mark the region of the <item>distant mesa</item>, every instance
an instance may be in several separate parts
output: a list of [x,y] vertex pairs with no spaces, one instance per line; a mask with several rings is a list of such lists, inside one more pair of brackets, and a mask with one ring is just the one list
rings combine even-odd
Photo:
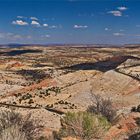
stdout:
[[28,53],[41,53],[43,51],[39,50],[35,50],[27,49],[25,50],[12,50],[9,52],[0,52],[1,55],[14,56]]

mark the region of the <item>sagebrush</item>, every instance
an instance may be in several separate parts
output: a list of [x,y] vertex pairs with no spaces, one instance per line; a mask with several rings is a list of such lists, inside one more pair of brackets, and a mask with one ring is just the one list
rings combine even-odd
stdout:
[[65,115],[65,116],[61,121],[62,127],[59,133],[59,137],[65,137],[70,136],[79,138],[83,140],[91,140],[95,138],[101,138],[110,127],[110,123],[108,122],[106,118],[99,115],[94,115],[91,113],[87,112],[83,112],[71,113],[70,112]]
[[113,122],[113,120],[114,120],[116,116],[116,112],[117,112],[113,105],[112,101],[110,100],[112,99],[106,98],[102,98],[100,95],[92,94],[91,93],[92,105],[89,106],[87,111],[92,113],[99,114],[105,117],[106,117],[109,122]]
[[21,114],[11,110],[7,111],[1,111],[0,114],[0,140],[31,140],[38,139],[38,138],[40,135],[40,133],[43,128],[43,126],[38,124],[40,123],[39,122],[35,120],[31,119],[31,114],[24,116],[21,115]]

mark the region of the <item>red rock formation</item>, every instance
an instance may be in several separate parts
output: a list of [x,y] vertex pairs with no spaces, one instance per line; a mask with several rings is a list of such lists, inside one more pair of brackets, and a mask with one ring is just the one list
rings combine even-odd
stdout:
[[121,118],[119,122],[114,126],[111,127],[104,139],[105,140],[111,140],[118,137],[122,135],[126,135],[130,132],[132,132],[130,131],[134,129],[138,126],[137,125],[135,121],[135,118],[140,117],[140,114],[138,113],[130,113],[127,117],[123,116],[121,116]]

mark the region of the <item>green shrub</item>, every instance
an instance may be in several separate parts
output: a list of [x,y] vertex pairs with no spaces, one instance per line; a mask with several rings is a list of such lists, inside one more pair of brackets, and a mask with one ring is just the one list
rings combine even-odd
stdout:
[[110,127],[110,123],[104,117],[90,113],[86,112],[70,113],[71,112],[67,113],[63,119],[61,119],[61,121],[62,127],[59,133],[59,137],[64,137],[68,136],[79,137],[80,139],[87,140],[91,140],[95,138],[101,138]]

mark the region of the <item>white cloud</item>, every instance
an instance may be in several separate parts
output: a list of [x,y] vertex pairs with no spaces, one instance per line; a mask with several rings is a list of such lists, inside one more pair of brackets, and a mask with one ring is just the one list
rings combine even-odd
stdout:
[[30,17],[31,20],[38,20],[38,18],[36,17]]
[[108,31],[108,28],[105,28],[105,31]]
[[17,16],[18,19],[27,19],[27,17],[23,16]]
[[21,19],[25,17],[21,16],[17,16],[17,18],[21,18]]
[[106,27],[104,30],[107,31],[109,31],[112,30]]
[[57,26],[55,25],[53,25],[51,26],[48,27],[52,29],[54,28],[57,28]]
[[44,23],[46,24],[43,24],[44,27],[48,27],[48,24]]
[[9,40],[13,40],[22,39],[22,36],[18,34],[10,33],[0,33],[0,38],[5,38]]
[[44,36],[47,38],[50,38],[50,35],[48,34]]
[[21,39],[22,37],[23,36],[16,34],[18,35],[14,35],[12,36],[13,38],[14,39]]
[[78,29],[82,28],[83,30],[84,28],[88,28],[88,26],[86,25],[74,25],[73,29],[74,28]]
[[31,39],[33,37],[29,35],[24,35],[13,33],[7,32],[9,33],[3,32],[1,32],[0,35],[0,39],[4,39],[3,38],[8,40],[11,41],[23,40],[27,39]]
[[125,30],[124,29],[120,29],[120,32],[124,32]]
[[36,21],[33,20],[31,23],[31,25],[33,25],[39,27],[40,27],[40,23]]
[[52,37],[48,34],[44,35],[42,35],[41,38],[44,39]]
[[14,36],[16,36],[12,33],[0,33],[0,38],[4,38],[8,39]]
[[127,7],[122,6],[117,8],[117,9],[121,11],[124,11],[128,9]]
[[115,10],[113,11],[106,12],[115,16],[120,16],[118,17],[122,16],[122,12],[117,10]]
[[122,33],[117,32],[112,34],[115,36],[124,36],[124,34]]
[[28,25],[28,23],[22,20],[15,20],[17,21],[12,21],[12,24],[17,25],[23,26]]

